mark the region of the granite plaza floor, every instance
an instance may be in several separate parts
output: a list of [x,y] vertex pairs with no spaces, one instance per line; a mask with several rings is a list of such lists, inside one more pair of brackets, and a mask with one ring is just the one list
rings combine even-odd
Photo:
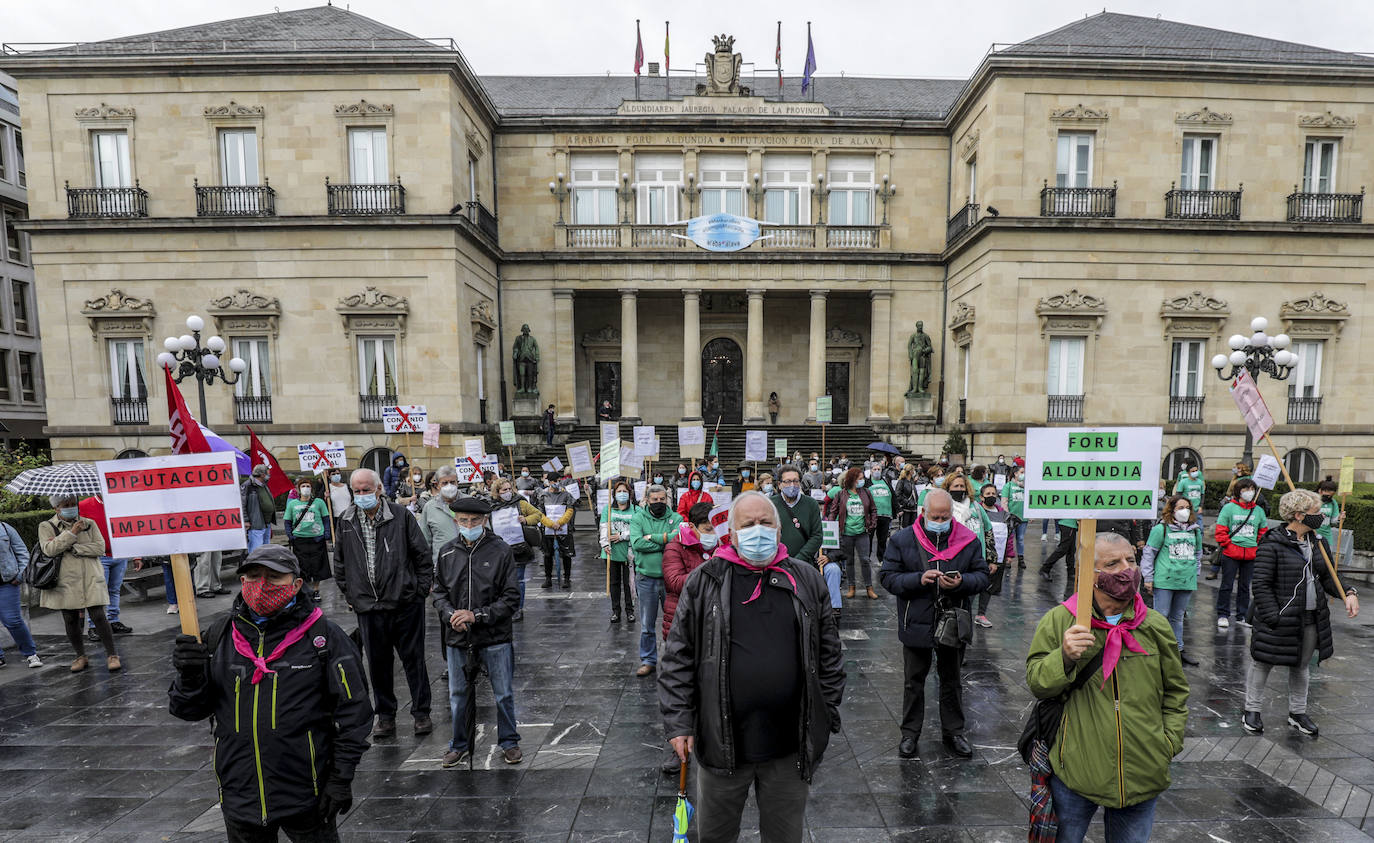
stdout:
[[[583,562],[593,550],[586,530],[570,592],[530,586],[525,621],[517,626],[516,701],[525,762],[508,768],[495,752],[489,688],[480,695],[477,771],[439,769],[450,726],[437,651],[430,658],[435,687],[436,734],[416,740],[403,711],[398,738],[377,742],[364,757],[354,788],[355,807],[343,820],[346,841],[670,840],[676,782],[657,770],[664,753],[653,680],[635,678],[638,631],[632,623],[610,624],[600,565]],[[0,630],[11,663],[0,672],[0,840],[205,841],[222,839],[207,725],[175,721],[166,711],[170,647],[177,621],[156,593],[149,602],[126,602],[124,618],[137,631],[120,639],[126,670],[112,677],[101,666],[73,677],[58,617],[42,616],[34,625],[46,669],[27,670]],[[1036,621],[1062,591],[1062,573],[1049,585],[1035,574],[1040,554],[1051,549],[1032,531],[1027,572],[1008,576],[1006,590],[992,604],[993,629],[978,630],[963,673],[973,760],[957,760],[942,748],[932,686],[919,760],[901,761],[895,755],[902,680],[892,598],[852,600],[841,622],[847,674],[842,733],[834,736],[811,791],[806,826],[816,841],[1024,841],[1028,775],[1013,747],[1031,700],[1023,681],[1023,658]],[[1173,765],[1173,785],[1158,804],[1154,840],[1243,841],[1365,840],[1374,806],[1374,683],[1369,682],[1374,645],[1374,606],[1356,622],[1336,621],[1336,656],[1313,672],[1310,712],[1322,729],[1319,740],[1303,738],[1284,726],[1286,691],[1282,670],[1271,677],[1264,736],[1247,736],[1239,727],[1245,660],[1245,630],[1214,628],[1212,583],[1206,583],[1190,613],[1185,640],[1203,665],[1187,670],[1192,686],[1187,746]],[[331,586],[324,607],[347,629],[353,626]],[[199,603],[206,618],[228,609],[228,597]]]

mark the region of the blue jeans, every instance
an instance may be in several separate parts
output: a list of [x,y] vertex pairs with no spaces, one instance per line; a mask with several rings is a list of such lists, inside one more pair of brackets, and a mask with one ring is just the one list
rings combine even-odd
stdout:
[[1050,535],[1051,531],[1051,523],[1050,519],[1042,519],[1042,537]]
[[[1246,618],[1250,604],[1252,575],[1255,565],[1253,560],[1243,561],[1224,555],[1221,558],[1221,579],[1217,594],[1216,611],[1218,618],[1225,617],[1241,620]],[[1233,583],[1235,587],[1235,613],[1231,613]]]
[[[485,668],[491,682],[497,713],[498,743],[502,750],[517,746],[521,740],[517,731],[512,686],[514,662],[513,643],[505,643],[491,646],[478,650],[476,656]],[[472,751],[467,743],[466,720],[467,706],[476,704],[468,688],[464,668],[468,655],[467,649],[450,647],[447,651],[450,705],[453,733],[449,748],[455,751]]]
[[169,605],[175,606],[178,602],[175,587],[175,582],[170,563],[161,563],[164,582],[166,600]]
[[[1054,808],[1058,818],[1058,843],[1078,843],[1084,839],[1090,824],[1100,806],[1069,789],[1058,777],[1051,775],[1050,782]],[[1156,801],[1157,797],[1122,809],[1104,808],[1105,843],[1146,843],[1151,835]]]
[[520,600],[518,608],[522,610],[525,602],[527,584],[526,571],[526,564],[517,564],[517,577],[520,596]]
[[1153,592],[1153,609],[1166,617],[1173,629],[1180,651],[1184,649],[1182,638],[1183,621],[1187,607],[1194,592],[1190,590],[1176,590],[1155,588]]
[[[36,644],[22,614],[20,596],[20,586],[16,584],[0,584],[0,623],[9,631],[24,658],[37,654]],[[0,657],[4,656],[3,648],[0,648]]]
[[[129,558],[118,558],[103,556],[99,560],[104,570],[109,599],[109,603],[106,610],[107,618],[111,624],[118,621],[120,616],[120,596],[122,584],[129,561]],[[94,628],[94,624],[88,616],[88,628]]]
[[1024,557],[1025,553],[1024,546],[1027,526],[1027,522],[1023,521],[1018,521],[1014,531],[1016,552],[1018,557]]
[[665,597],[665,585],[662,577],[652,577],[636,573],[635,581],[641,631],[640,636],[639,657],[643,665],[657,665],[657,637],[659,612]]
[[271,534],[270,526],[260,530],[246,529],[247,541],[246,553],[250,553],[258,547],[270,542]]
[[841,591],[840,587],[843,574],[842,566],[837,562],[831,561],[825,565],[822,572],[826,583],[829,594],[831,607],[837,609],[842,607]]

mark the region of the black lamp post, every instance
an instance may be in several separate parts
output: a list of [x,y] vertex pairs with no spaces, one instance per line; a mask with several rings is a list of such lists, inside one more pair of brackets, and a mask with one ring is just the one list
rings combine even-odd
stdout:
[[[1267,318],[1256,316],[1251,321],[1252,336],[1248,338],[1240,334],[1231,335],[1228,342],[1231,351],[1229,355],[1219,354],[1213,357],[1211,362],[1221,380],[1230,381],[1242,371],[1247,371],[1257,383],[1261,373],[1266,373],[1274,380],[1282,381],[1288,378],[1298,361],[1298,355],[1290,350],[1291,340],[1288,335],[1281,333],[1271,337],[1265,333],[1268,327]],[[1253,438],[1247,425],[1243,461],[1252,468]],[[1230,372],[1224,371],[1229,364]]]
[[190,333],[177,337],[168,337],[164,342],[164,351],[157,356],[159,367],[172,369],[172,379],[178,384],[188,377],[196,378],[199,397],[200,423],[208,426],[205,393],[205,384],[213,384],[217,380],[229,385],[235,384],[248,365],[241,358],[233,357],[228,362],[228,369],[234,373],[232,378],[226,375],[221,364],[220,356],[226,349],[225,341],[217,335],[209,336],[202,347],[200,334],[204,327],[204,320],[195,314],[186,318],[186,325]]

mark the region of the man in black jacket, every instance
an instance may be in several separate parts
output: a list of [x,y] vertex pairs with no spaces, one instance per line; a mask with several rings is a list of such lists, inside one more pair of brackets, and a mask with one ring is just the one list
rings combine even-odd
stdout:
[[381,498],[381,480],[373,469],[359,468],[349,477],[355,503],[337,518],[333,572],[336,583],[357,616],[376,701],[377,726],[373,738],[394,738],[398,705],[394,690],[393,651],[400,657],[410,691],[415,735],[432,733],[430,684],[424,660],[425,602],[433,582],[433,565],[429,548],[417,521],[404,507]]
[[927,494],[922,514],[911,529],[902,529],[889,540],[879,576],[882,586],[897,597],[898,636],[904,647],[905,686],[899,757],[914,758],[923,722],[925,682],[934,659],[939,686],[939,705],[944,744],[952,753],[964,758],[972,757],[972,749],[963,735],[965,724],[959,675],[967,641],[961,640],[958,646],[944,646],[935,641],[936,620],[942,608],[968,611],[970,598],[987,589],[991,578],[978,537],[952,517],[952,498],[944,490],[934,489]]
[[441,765],[448,769],[471,759],[475,688],[471,687],[480,667],[484,667],[490,679],[497,713],[498,741],[505,763],[518,764],[521,760],[512,688],[514,661],[512,619],[521,602],[512,548],[486,526],[490,506],[478,498],[462,498],[454,503],[459,534],[439,551],[432,601],[445,627],[453,737]]
[[778,512],[768,497],[750,490],[734,500],[728,518],[731,541],[691,574],[679,599],[672,627],[659,667],[659,698],[667,735],[683,764],[691,753],[698,761],[696,825],[701,840],[724,840],[738,837],[742,809],[752,785],[758,804],[761,839],[771,841],[800,841],[809,786],[832,733],[838,732],[845,676],[837,627],[822,577],[813,565],[789,557],[785,546],[779,543]]
[[212,625],[203,642],[191,635],[178,635],[172,660],[177,673],[169,690],[171,715],[192,722],[214,717],[215,767],[228,841],[276,840],[280,830],[293,840],[337,841],[336,818],[351,807],[351,781],[367,745],[373,714],[357,649],[338,625],[325,619],[303,587],[298,562],[287,548],[268,544],[250,553],[239,568],[242,590],[229,617]]

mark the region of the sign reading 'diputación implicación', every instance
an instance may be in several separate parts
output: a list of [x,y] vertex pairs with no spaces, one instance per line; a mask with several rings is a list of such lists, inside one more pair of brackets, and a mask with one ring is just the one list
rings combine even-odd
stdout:
[[1158,492],[1162,439],[1162,427],[1123,427],[1119,428],[1032,428],[1027,430],[1025,513],[1026,519],[1050,518],[1153,519],[1156,513],[1155,500]]

